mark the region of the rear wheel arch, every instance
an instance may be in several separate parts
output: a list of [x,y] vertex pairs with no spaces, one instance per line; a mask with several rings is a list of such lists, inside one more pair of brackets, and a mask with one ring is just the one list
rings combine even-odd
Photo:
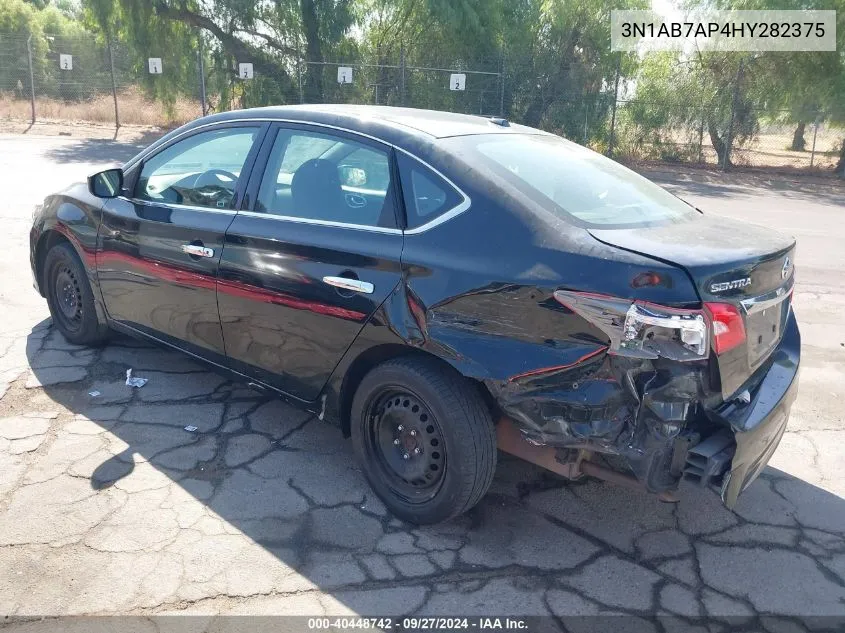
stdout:
[[345,374],[339,396],[339,416],[344,437],[350,437],[350,420],[352,403],[359,386],[366,375],[372,370],[385,362],[399,358],[414,358],[429,359],[442,367],[451,369],[463,377],[478,390],[482,398],[491,411],[491,415],[496,414],[495,401],[484,383],[473,377],[468,376],[452,363],[424,349],[400,344],[384,344],[367,349],[356,357]]

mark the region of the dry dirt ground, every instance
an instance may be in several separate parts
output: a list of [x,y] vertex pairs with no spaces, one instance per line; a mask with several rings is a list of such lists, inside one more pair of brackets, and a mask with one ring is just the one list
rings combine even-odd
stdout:
[[[437,527],[415,528],[392,518],[370,491],[337,429],[225,379],[183,356],[118,337],[108,347],[92,351],[67,344],[51,327],[45,301],[31,289],[27,247],[32,208],[49,191],[85,176],[96,165],[130,157],[138,147],[106,140],[0,135],[0,615],[55,616],[69,614],[675,615],[682,629],[706,623],[710,631],[742,625],[752,631],[802,631],[808,619],[845,615],[845,192],[825,183],[724,176],[714,172],[652,172],[652,176],[706,211],[765,224],[798,236],[796,309],[804,339],[802,386],[784,441],[763,476],[742,497],[735,514],[724,509],[711,492],[685,486],[677,506],[599,482],[564,484],[546,478],[531,465],[503,458],[490,494],[469,515]],[[123,384],[127,368],[150,380],[143,389],[131,390]],[[809,625],[828,627],[833,621],[814,619]],[[646,629],[666,623],[642,620]]]

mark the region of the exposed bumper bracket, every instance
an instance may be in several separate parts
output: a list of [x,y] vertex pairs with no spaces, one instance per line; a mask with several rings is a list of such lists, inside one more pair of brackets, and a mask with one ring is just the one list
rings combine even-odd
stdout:
[[[550,446],[539,445],[528,442],[510,419],[503,416],[497,423],[497,435],[498,449],[540,466],[568,479],[574,480],[586,475],[641,492],[647,492],[646,487],[635,477],[603,467],[589,460],[595,454],[590,450],[565,451],[574,457],[561,462],[559,455],[565,452]],[[679,500],[673,491],[663,491],[657,495],[661,501],[674,503]]]
[[557,459],[557,450],[553,447],[534,444],[527,441],[519,430],[509,418],[503,417],[498,422],[496,427],[498,449],[540,466],[569,479],[577,479],[581,474],[578,465],[578,460],[562,462]]

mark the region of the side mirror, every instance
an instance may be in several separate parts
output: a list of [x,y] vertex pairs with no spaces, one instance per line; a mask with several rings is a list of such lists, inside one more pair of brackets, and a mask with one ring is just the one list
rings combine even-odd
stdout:
[[114,198],[120,195],[123,184],[123,173],[121,168],[111,168],[88,176],[88,187],[91,194],[99,198]]

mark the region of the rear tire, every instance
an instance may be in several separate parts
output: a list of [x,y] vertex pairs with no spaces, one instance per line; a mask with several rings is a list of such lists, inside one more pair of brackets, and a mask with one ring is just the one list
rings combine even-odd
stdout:
[[407,357],[388,361],[374,368],[364,377],[353,399],[350,425],[353,444],[361,467],[373,490],[395,516],[411,523],[424,524],[441,522],[463,513],[479,502],[492,482],[497,460],[496,435],[490,413],[476,387],[454,370],[432,359]]
[[46,296],[53,323],[66,340],[72,344],[92,346],[103,343],[108,335],[108,328],[100,324],[97,317],[93,294],[88,279],[87,274],[77,254],[68,243],[61,243],[52,247],[46,256],[43,268]]

